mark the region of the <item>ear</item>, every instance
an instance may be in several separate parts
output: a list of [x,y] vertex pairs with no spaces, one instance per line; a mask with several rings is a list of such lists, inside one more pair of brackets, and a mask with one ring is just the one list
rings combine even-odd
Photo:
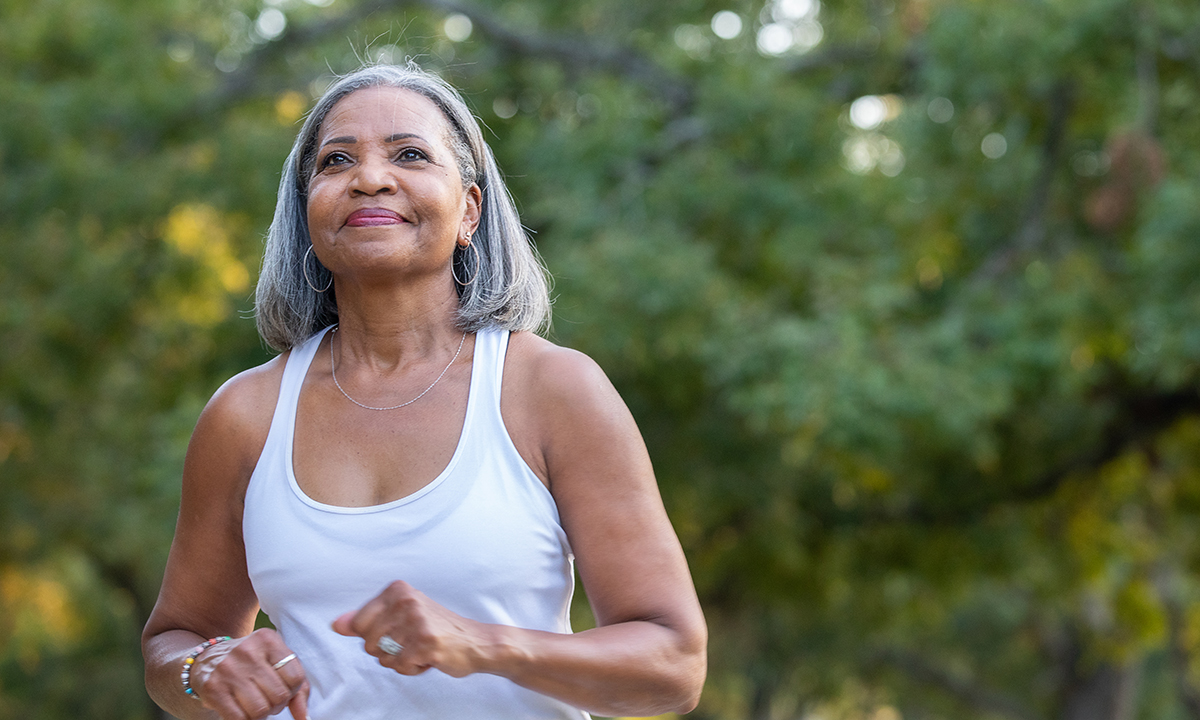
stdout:
[[465,205],[462,222],[458,239],[458,244],[464,247],[468,246],[471,238],[477,228],[480,221],[482,205],[482,194],[478,185],[473,183],[465,192]]

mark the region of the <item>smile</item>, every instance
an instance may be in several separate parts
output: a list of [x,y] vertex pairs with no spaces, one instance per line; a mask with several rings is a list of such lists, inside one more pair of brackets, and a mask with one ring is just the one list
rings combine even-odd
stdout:
[[404,218],[394,211],[381,208],[366,208],[357,210],[350,214],[344,225],[352,227],[361,227],[397,224],[405,222]]

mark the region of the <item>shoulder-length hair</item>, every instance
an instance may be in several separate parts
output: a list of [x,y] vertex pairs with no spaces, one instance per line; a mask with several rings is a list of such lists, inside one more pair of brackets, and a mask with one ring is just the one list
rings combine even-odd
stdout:
[[482,193],[481,216],[471,242],[474,248],[456,247],[452,261],[455,278],[474,278],[465,285],[455,282],[459,296],[458,325],[465,331],[476,331],[493,325],[512,330],[540,331],[548,325],[550,310],[548,275],[521,224],[517,210],[478,123],[458,92],[443,80],[410,62],[407,66],[377,65],[364,67],[335,81],[310,111],[283,166],[274,218],[267,234],[262,268],[256,290],[255,314],[258,331],[269,347],[282,351],[292,348],[337,319],[338,311],[330,273],[313,255],[307,220],[307,197],[316,155],[318,133],[328,113],[338,101],[358,89],[383,86],[411,90],[431,100],[445,115],[451,132],[450,141],[465,188],[477,183]]

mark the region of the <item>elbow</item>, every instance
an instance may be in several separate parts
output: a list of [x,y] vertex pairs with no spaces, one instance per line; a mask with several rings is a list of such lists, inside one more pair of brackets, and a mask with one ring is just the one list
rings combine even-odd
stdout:
[[707,666],[706,653],[701,653],[693,671],[681,688],[681,700],[674,712],[681,714],[690,712],[698,706],[706,678]]
[[706,657],[703,652],[698,657],[676,658],[661,672],[641,679],[639,691],[626,694],[619,699],[614,696],[609,704],[588,708],[594,715],[648,717],[672,713],[680,715],[691,712],[698,706],[706,675]]
[[682,715],[695,710],[699,703],[703,683],[699,682],[694,688],[688,688],[683,690],[680,701],[673,706],[669,711],[678,715]]
[[[702,655],[698,661],[693,660],[680,667],[669,677],[662,679],[654,692],[654,699],[649,704],[649,708],[656,714],[667,713],[684,714],[690,712],[698,706],[706,675],[706,662]],[[640,714],[644,713],[648,708],[638,708]]]
[[675,699],[674,706],[670,710],[678,714],[684,714],[692,711],[698,706],[707,674],[707,631],[702,624],[697,630],[689,634],[680,645],[677,666],[677,673],[673,683],[673,692],[671,696]]
[[[675,637],[670,643],[660,646],[651,663],[632,676],[627,676],[625,682],[630,683],[623,692],[606,692],[608,702],[588,708],[593,714],[613,717],[624,716],[649,717],[669,713],[682,714],[690,712],[698,706],[707,673],[707,635],[702,623],[696,631],[674,631]],[[638,664],[627,661],[625,668],[630,671]]]

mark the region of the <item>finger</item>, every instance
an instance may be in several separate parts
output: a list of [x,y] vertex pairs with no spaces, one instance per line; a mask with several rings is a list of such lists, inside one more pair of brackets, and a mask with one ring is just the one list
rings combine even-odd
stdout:
[[247,717],[240,706],[231,694],[215,694],[201,698],[203,706],[212,710],[217,713],[222,720],[247,720]]
[[415,653],[411,653],[407,651],[398,656],[385,656],[379,660],[380,664],[400,674],[408,676],[413,676],[422,674],[434,666],[425,659],[418,659]]
[[294,695],[304,683],[306,679],[306,673],[299,659],[294,659],[274,670],[284,684],[288,687],[290,695]]
[[365,633],[377,619],[383,615],[384,605],[380,597],[375,597],[360,609],[343,614],[334,621],[333,626],[334,631],[342,635],[352,637],[366,637]]
[[368,653],[376,657],[379,664],[384,667],[395,669],[406,663],[411,656],[413,651],[410,648],[404,647],[396,654],[386,653],[379,649],[373,649],[370,645],[366,649]]
[[298,691],[292,698],[288,705],[290,711],[295,720],[308,720],[307,709],[307,704],[310,691],[310,687],[306,679],[302,684]]
[[358,610],[344,614],[336,619],[333,624],[333,629],[340,634],[347,636],[356,636],[370,639],[370,629],[380,618],[388,614],[389,607],[394,611],[397,605],[405,605],[406,600],[411,601],[416,591],[406,582],[398,580],[391,583],[378,595],[373,598]]
[[250,679],[259,689],[263,696],[270,705],[268,714],[275,714],[281,711],[287,704],[295,692],[289,687],[277,672],[269,672],[257,673]]
[[416,675],[422,673],[435,665],[436,661],[436,655],[430,655],[437,652],[428,639],[410,637],[401,651],[394,655],[382,653],[374,653],[381,665],[404,675]]
[[[352,634],[365,638],[370,636],[373,628],[384,618],[387,605],[385,599],[381,596],[377,596],[350,617],[350,627]],[[374,635],[382,634],[383,630],[377,630]]]
[[410,659],[405,659],[399,656],[395,657],[390,657],[386,656],[380,659],[380,664],[391,669],[400,674],[410,676],[414,676],[424,673],[432,667],[430,664],[424,663],[414,662]]
[[222,720],[247,720],[247,716],[237,698],[235,694],[237,687],[225,679],[225,668],[218,666],[207,679],[201,688],[196,689],[197,695],[201,701],[201,705],[216,712]]
[[352,628],[352,622],[357,611],[351,611],[340,616],[332,623],[332,629],[339,634],[346,636],[356,636]]
[[233,689],[233,694],[237,704],[243,713],[242,717],[252,720],[261,720],[269,715],[273,705],[256,682],[252,681],[248,683],[236,685]]

